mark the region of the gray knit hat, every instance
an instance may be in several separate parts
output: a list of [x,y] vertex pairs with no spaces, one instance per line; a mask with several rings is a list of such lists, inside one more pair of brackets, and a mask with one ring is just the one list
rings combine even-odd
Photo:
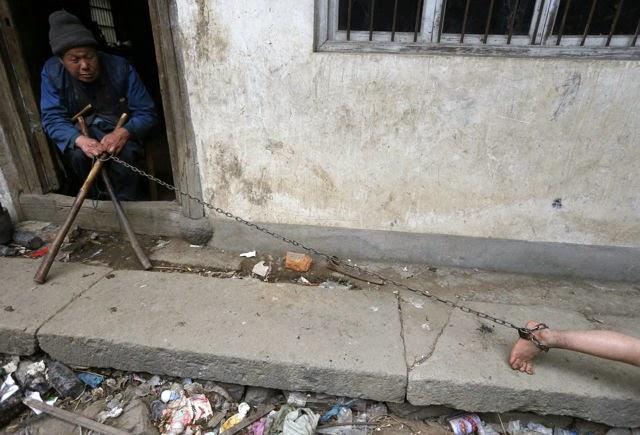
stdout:
[[75,47],[88,46],[97,46],[98,44],[90,30],[84,26],[77,17],[63,10],[52,12],[49,18],[50,29],[49,34],[49,41],[53,53],[59,55],[63,55],[67,50]]

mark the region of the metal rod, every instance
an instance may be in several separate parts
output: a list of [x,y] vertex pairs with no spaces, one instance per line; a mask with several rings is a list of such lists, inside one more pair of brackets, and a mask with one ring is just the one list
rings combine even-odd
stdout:
[[440,20],[438,24],[438,30],[437,43],[441,43],[441,37],[443,29],[444,24],[445,12],[446,12],[447,0],[444,0],[442,4],[442,8],[440,14]]
[[349,0],[348,3],[347,23],[347,41],[350,41],[351,24],[352,16],[352,4],[353,0]]
[[397,14],[398,0],[395,0],[393,14],[391,41],[393,42],[395,40],[396,24],[397,18]]
[[544,9],[545,0],[541,0],[538,16],[536,19],[536,22],[532,36],[530,45],[535,45],[537,34],[540,24],[542,16],[542,12]]
[[639,34],[640,34],[640,18],[635,32],[634,37],[632,41],[630,46],[635,46],[637,42]]
[[606,46],[609,46],[619,19],[621,12],[623,6],[624,0],[620,0],[615,16],[610,29],[610,32],[607,39]]
[[374,18],[375,4],[375,0],[371,0],[371,7],[369,29],[369,41],[372,41],[373,31]]
[[483,43],[485,44],[487,43],[490,26],[493,13],[493,9],[495,1],[496,0],[491,0],[490,2],[488,14],[486,22],[485,31],[483,39]]
[[510,18],[508,36],[507,41],[507,45],[509,45],[511,41],[515,25],[515,21],[520,0],[516,0],[512,14]]
[[467,21],[470,3],[470,0],[466,0],[465,4],[465,8],[463,18],[460,40],[461,45],[464,41],[464,38],[466,30]]
[[592,0],[592,4],[591,7],[585,27],[580,46],[584,46],[586,39],[588,35],[596,7],[598,0]]
[[571,2],[571,0],[566,0],[565,9],[564,7],[563,15],[561,20],[561,24],[559,29],[557,38],[556,43],[557,47],[560,44],[564,31],[566,20],[570,6]]
[[423,0],[418,0],[416,10],[416,18],[414,31],[414,35],[413,42],[417,42],[418,29],[419,29],[420,24],[421,20],[421,16],[420,12]]

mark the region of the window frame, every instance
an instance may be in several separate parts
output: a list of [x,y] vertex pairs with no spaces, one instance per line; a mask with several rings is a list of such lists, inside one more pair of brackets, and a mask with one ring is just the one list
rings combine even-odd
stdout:
[[[510,44],[506,45],[507,35],[488,34],[487,43],[483,43],[484,35],[474,34],[465,34],[464,43],[460,43],[460,34],[441,34],[439,43],[437,40],[438,30],[442,23],[442,10],[447,0],[424,0],[421,28],[414,43],[414,32],[395,32],[395,41],[391,41],[391,32],[373,31],[369,41],[369,31],[350,31],[350,40],[347,42],[346,31],[338,29],[339,0],[316,0],[314,49],[319,52],[380,53],[438,54],[485,56],[528,57],[553,58],[561,57],[597,59],[628,60],[640,60],[640,43],[630,47],[634,35],[614,35],[611,39],[609,47],[605,46],[607,35],[595,35],[587,37],[583,46],[581,46],[582,35],[562,35],[560,46],[556,44],[558,37],[552,33],[557,14],[562,14],[559,10],[560,0],[537,0],[528,35],[513,35]],[[530,45],[535,32],[535,45]]]

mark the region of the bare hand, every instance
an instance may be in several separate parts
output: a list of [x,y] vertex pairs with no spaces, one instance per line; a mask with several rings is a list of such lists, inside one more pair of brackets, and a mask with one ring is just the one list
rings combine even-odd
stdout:
[[104,152],[104,148],[102,144],[96,140],[86,136],[81,135],[77,138],[75,142],[76,146],[80,148],[84,152],[87,157],[91,158],[100,156]]
[[130,133],[126,129],[121,127],[106,135],[102,138],[101,142],[102,146],[106,152],[117,155],[121,150],[130,137]]

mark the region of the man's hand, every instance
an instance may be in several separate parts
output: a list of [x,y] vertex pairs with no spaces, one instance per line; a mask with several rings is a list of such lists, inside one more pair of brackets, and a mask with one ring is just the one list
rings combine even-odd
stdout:
[[130,133],[126,129],[121,127],[106,135],[102,138],[101,142],[102,146],[106,152],[117,155],[123,147],[130,137]]
[[86,136],[81,135],[76,139],[75,144],[79,148],[84,152],[87,157],[91,158],[100,156],[104,152],[104,148],[102,144],[96,140]]

